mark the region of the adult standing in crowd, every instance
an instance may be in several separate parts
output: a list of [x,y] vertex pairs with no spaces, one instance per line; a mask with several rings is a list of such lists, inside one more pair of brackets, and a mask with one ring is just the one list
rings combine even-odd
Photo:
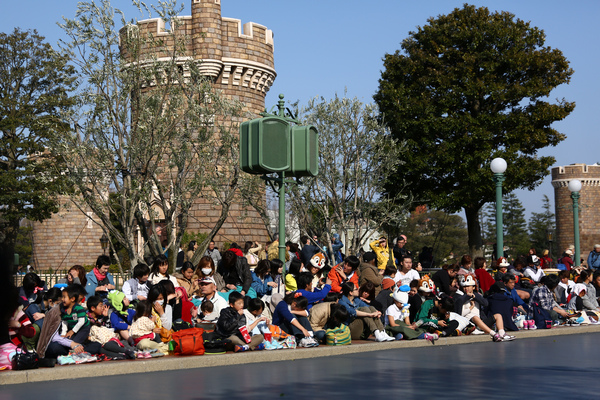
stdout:
[[100,255],[97,259],[95,267],[86,275],[87,283],[85,287],[86,288],[87,296],[90,297],[94,295],[98,295],[102,298],[106,298],[109,291],[115,289],[114,280],[112,275],[109,271],[110,263],[110,259],[107,255]]
[[[389,261],[390,253],[386,237],[382,236],[379,239],[374,241],[369,244],[370,247],[377,257],[377,268],[384,271]],[[393,258],[393,265],[396,266],[397,264]]]
[[406,236],[402,234],[397,237],[396,242],[393,248],[393,253],[396,265],[398,265],[404,256],[412,255],[411,254],[411,252],[406,249],[407,238]]
[[205,253],[204,252],[204,256],[208,256],[212,258],[213,261],[215,266],[218,265],[222,257],[219,251],[215,246],[215,242],[214,241],[210,241],[207,249]]
[[588,268],[591,268],[592,270],[596,270],[600,268],[600,244],[594,244],[594,249],[590,252],[588,256],[587,261]]
[[319,248],[311,243],[309,236],[305,235],[300,238],[302,246],[300,253],[300,258],[302,262],[305,266],[308,266],[312,257],[316,254],[320,252]]

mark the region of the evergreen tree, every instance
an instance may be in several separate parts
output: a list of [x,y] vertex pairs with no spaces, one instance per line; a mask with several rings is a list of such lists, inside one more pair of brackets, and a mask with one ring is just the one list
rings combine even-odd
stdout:
[[554,234],[555,224],[554,226],[555,217],[548,197],[544,194],[543,199],[543,212],[539,213],[532,213],[528,224],[531,246],[536,249],[536,253],[540,256],[543,254],[543,250],[549,249],[552,257],[557,258],[552,255],[552,249],[549,248],[549,244],[547,240],[547,233],[550,229],[554,238]]
[[530,247],[529,238],[527,231],[527,225],[525,217],[525,209],[520,201],[514,193],[508,193],[503,200],[503,214],[504,236],[504,245],[509,248],[508,253],[511,257],[515,257],[527,254]]
[[62,135],[70,129],[62,115],[74,105],[74,100],[68,93],[74,89],[74,68],[68,65],[68,57],[56,51],[35,31],[22,31],[17,28],[10,34],[0,33],[0,257],[0,265],[11,268],[21,220],[25,218],[34,221],[43,221],[59,210],[56,195],[64,189],[61,185],[60,175],[52,174],[58,164],[57,159],[52,159],[46,151],[49,145],[49,136]]

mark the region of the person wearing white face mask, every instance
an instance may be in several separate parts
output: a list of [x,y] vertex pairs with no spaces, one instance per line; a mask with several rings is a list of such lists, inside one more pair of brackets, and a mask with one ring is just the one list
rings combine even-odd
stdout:
[[214,279],[216,286],[216,290],[220,292],[225,292],[226,287],[225,282],[223,278],[216,270],[215,264],[213,260],[210,256],[204,256],[200,260],[195,272],[193,278],[199,281],[204,278],[208,277],[212,277]]

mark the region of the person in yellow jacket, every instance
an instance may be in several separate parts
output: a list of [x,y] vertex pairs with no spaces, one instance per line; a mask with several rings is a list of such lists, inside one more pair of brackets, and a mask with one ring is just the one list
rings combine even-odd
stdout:
[[[385,270],[386,266],[387,266],[390,255],[390,250],[388,246],[386,237],[382,236],[377,240],[374,241],[369,244],[370,247],[375,253],[377,257],[377,268],[380,270]],[[396,267],[395,261],[392,257],[392,264]]]

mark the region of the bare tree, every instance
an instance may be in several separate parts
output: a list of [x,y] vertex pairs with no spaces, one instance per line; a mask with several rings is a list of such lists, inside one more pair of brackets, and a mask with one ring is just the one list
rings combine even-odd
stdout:
[[329,102],[322,98],[313,98],[300,114],[302,123],[315,125],[319,133],[319,173],[317,177],[301,179],[302,185],[292,186],[289,198],[291,210],[298,218],[302,230],[308,233],[323,233],[328,247],[331,252],[331,232],[336,231],[346,239],[345,249],[348,254],[357,254],[371,234],[398,219],[408,204],[408,196],[401,190],[395,196],[382,195],[386,182],[392,181],[403,187],[402,179],[392,175],[401,163],[404,144],[391,138],[385,126],[377,120],[378,111],[375,105],[365,105],[357,99],[341,98],[337,96]]
[[[212,87],[211,81],[202,75],[198,62],[184,55],[191,39],[181,28],[178,16],[181,9],[174,1],[160,2],[158,7],[152,9],[169,28],[157,35],[126,22],[124,15],[107,1],[79,3],[75,19],[65,19],[61,25],[71,41],[62,43],[63,49],[69,53],[80,75],[79,112],[71,117],[78,128],[72,134],[54,138],[53,149],[67,161],[68,175],[77,191],[71,200],[82,210],[89,206],[98,218],[96,222],[126,249],[132,266],[141,261],[143,254],[136,238],[141,234],[145,251],[155,256],[169,250],[170,264],[174,265],[177,252],[187,226],[190,207],[200,197],[221,207],[221,215],[198,252],[203,251],[225,221],[239,185],[237,130],[243,115],[240,103],[228,100]],[[167,242],[164,248],[157,233],[159,223],[166,234]],[[145,16],[151,11],[139,2],[134,2]],[[116,20],[120,21],[121,30],[116,28]]]

